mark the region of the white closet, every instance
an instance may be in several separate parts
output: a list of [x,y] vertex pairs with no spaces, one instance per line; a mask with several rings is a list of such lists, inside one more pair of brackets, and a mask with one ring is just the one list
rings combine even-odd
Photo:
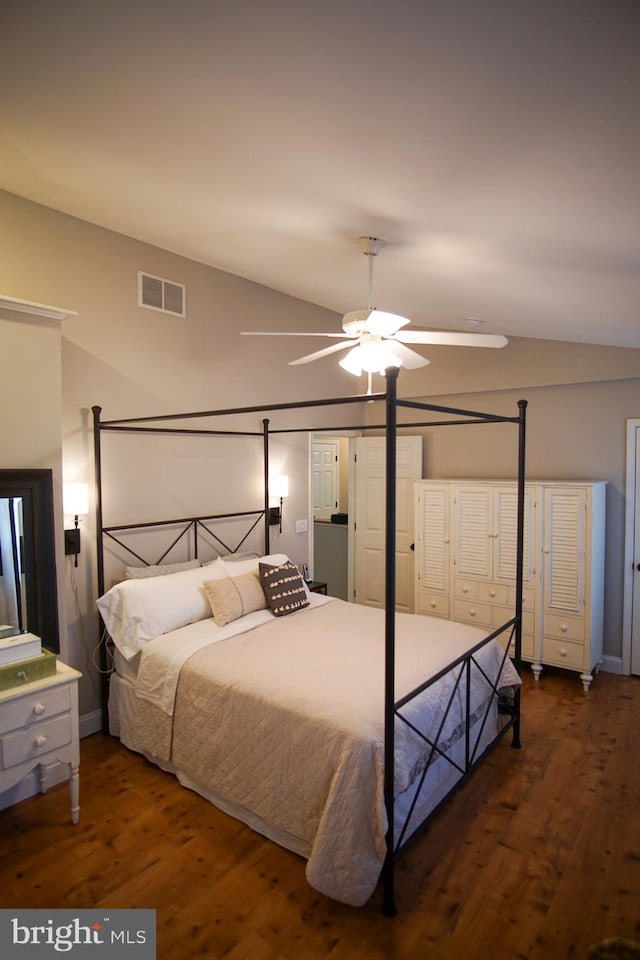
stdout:
[[[605,483],[558,483],[536,482],[525,486],[522,655],[539,679],[544,663],[579,671],[585,691],[593,678],[592,671],[602,660],[604,561]],[[415,486],[416,612],[477,624],[489,632],[513,616],[515,607],[517,487],[514,481],[420,481]]]

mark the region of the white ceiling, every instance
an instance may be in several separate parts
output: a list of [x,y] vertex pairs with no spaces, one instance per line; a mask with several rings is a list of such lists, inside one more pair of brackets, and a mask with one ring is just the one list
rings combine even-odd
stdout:
[[[0,188],[342,313],[368,305],[367,265],[356,239],[361,235],[379,236],[387,242],[376,262],[376,306],[408,315],[418,327],[467,329],[466,317],[484,320],[483,332],[640,347],[640,4],[635,0],[270,0],[2,0],[0,7]],[[253,316],[246,326],[259,330],[261,318]]]

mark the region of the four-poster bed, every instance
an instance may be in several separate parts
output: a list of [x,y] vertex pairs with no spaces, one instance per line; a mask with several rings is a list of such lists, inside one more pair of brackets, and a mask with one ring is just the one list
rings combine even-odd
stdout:
[[[93,407],[96,470],[99,610],[115,650],[116,670],[109,684],[107,642],[101,643],[105,730],[111,701],[111,731],[220,807],[306,858],[308,882],[323,893],[356,906],[367,901],[381,877],[384,913],[395,914],[394,863],[401,852],[495,743],[511,729],[513,746],[519,747],[524,485],[525,400],[519,402],[518,416],[507,417],[401,400],[397,396],[397,370],[388,370],[385,394],[102,422],[100,407]],[[318,426],[274,429],[265,417],[262,432],[187,429],[179,422],[362,403],[366,400],[385,404],[384,422],[350,429],[384,429],[386,435],[385,606],[382,611],[308,593],[292,616],[280,616],[268,602],[243,608],[232,622],[212,618],[205,594],[229,587],[241,594],[247,578],[291,569],[287,556],[269,554],[269,442],[271,435],[318,430]],[[488,636],[476,628],[423,616],[395,613],[396,438],[399,429],[462,423],[512,423],[518,433],[518,491],[516,601],[513,617]],[[262,437],[264,465],[264,505],[262,509],[112,527],[103,523],[101,433],[112,431]],[[128,531],[165,524],[178,535],[160,558],[161,563],[177,540],[192,532],[195,561],[203,532],[228,554],[237,553],[248,533],[230,548],[212,530],[216,521],[244,516],[253,530],[264,519],[264,556],[234,561],[218,557],[211,564],[113,586],[105,595],[104,539],[122,546],[139,562],[148,563],[121,540]],[[398,409],[421,410],[447,418],[423,423],[398,423]]]

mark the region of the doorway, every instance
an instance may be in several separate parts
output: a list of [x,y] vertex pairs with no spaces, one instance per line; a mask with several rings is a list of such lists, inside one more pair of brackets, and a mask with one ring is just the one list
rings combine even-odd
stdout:
[[640,419],[628,419],[627,424],[627,463],[626,486],[625,529],[624,623],[623,628],[623,672],[640,676]]
[[330,595],[346,600],[349,595],[350,546],[349,515],[349,438],[345,436],[313,435],[311,443],[311,463],[313,523],[313,575],[315,579],[325,582]]
[[[342,599],[379,607],[384,604],[384,519],[385,437],[313,435],[311,439],[311,482],[313,501],[313,577],[327,583],[327,592]],[[413,542],[413,483],[422,476],[422,437],[399,436],[397,443],[397,508],[396,597],[398,610],[411,613],[414,609]],[[337,455],[337,482],[331,459]],[[337,503],[339,509],[331,511],[331,503]],[[330,493],[330,489],[337,490],[337,496]]]

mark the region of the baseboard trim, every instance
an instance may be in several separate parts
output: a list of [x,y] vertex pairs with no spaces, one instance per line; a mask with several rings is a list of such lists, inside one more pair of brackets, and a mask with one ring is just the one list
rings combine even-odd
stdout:
[[625,672],[623,668],[622,657],[615,657],[604,654],[601,668],[603,672],[609,672],[615,674],[623,675]]
[[79,722],[79,735],[81,739],[91,735],[102,730],[102,710],[96,710],[81,716]]

